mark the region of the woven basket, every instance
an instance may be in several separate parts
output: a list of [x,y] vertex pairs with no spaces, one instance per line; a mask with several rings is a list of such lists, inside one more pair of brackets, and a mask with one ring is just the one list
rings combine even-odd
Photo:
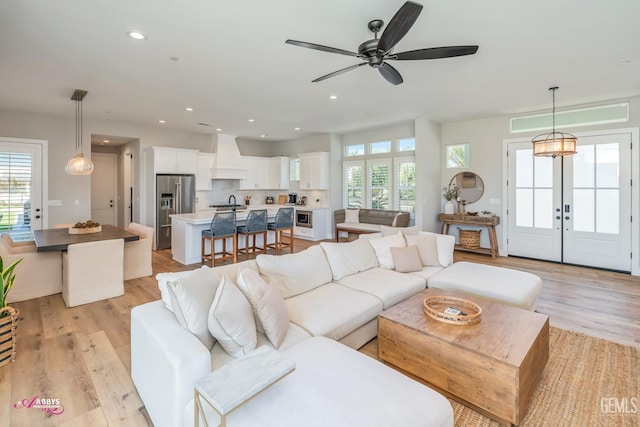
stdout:
[[0,367],[5,365],[14,361],[16,356],[16,332],[19,313],[19,310],[18,310],[8,306],[0,308],[0,315],[5,312],[8,312],[8,316],[0,318]]
[[[424,299],[423,304],[423,310],[428,316],[438,321],[454,325],[472,325],[480,322],[482,311],[481,307],[475,303],[469,300],[461,298],[449,296],[431,296]],[[456,308],[465,313],[460,315],[449,314],[444,311],[449,307]]]
[[476,249],[480,247],[480,236],[481,230],[467,230],[459,229],[459,239],[460,245],[466,248]]

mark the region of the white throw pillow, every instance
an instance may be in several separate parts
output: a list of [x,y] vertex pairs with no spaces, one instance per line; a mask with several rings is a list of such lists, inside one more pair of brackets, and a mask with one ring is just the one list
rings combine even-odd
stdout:
[[250,303],[239,289],[228,276],[224,275],[217,290],[209,312],[208,326],[211,333],[220,343],[226,352],[236,358],[245,355],[256,348],[257,338],[256,326]]
[[436,236],[433,232],[428,234],[412,235],[406,235],[405,238],[408,246],[416,246],[423,266],[434,266],[439,267],[440,265],[436,241]]
[[368,239],[368,241],[375,251],[380,267],[388,269],[394,269],[394,264],[390,249],[392,247],[405,247],[406,243],[402,233],[398,232],[397,234],[375,239]]
[[453,256],[455,245],[455,237],[451,235],[436,234],[436,245],[438,253],[439,262],[442,267],[446,267],[453,264]]
[[360,210],[358,209],[345,209],[345,222],[348,223],[359,223],[359,214]]
[[378,262],[374,251],[369,243],[364,239],[357,239],[347,243],[343,243],[321,242],[320,245],[324,252],[331,268],[334,282],[344,277],[373,268],[378,267]]
[[178,321],[183,327],[191,332],[210,350],[213,346],[214,340],[209,332],[207,324],[208,312],[217,290],[221,279],[212,268],[194,270],[190,275],[185,275],[177,280],[167,283],[167,292],[171,301],[174,313]]
[[251,305],[256,321],[256,325],[258,332],[263,333],[265,332],[257,312],[258,303],[262,298],[268,287],[268,284],[263,279],[257,271],[249,269],[241,269],[237,277],[236,284],[243,293]]
[[200,269],[194,270],[175,272],[157,273],[156,278],[163,302],[165,303],[166,308],[172,312],[174,312],[174,310],[170,295],[167,286],[168,283],[190,275],[201,270],[208,269],[210,268],[204,264]]
[[417,235],[418,231],[417,226],[405,227],[400,227],[381,225],[380,228],[383,236],[387,236],[396,234],[400,232],[404,235]]
[[290,320],[289,314],[282,295],[275,284],[269,284],[257,304],[256,308],[258,317],[263,326],[265,334],[275,348],[279,348],[283,341],[288,331]]

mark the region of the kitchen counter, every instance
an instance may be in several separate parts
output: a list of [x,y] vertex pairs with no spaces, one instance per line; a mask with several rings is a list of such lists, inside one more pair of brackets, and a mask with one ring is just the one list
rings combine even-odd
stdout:
[[[185,265],[199,263],[201,262],[201,236],[202,230],[208,229],[213,218],[216,212],[214,208],[200,210],[194,213],[171,215],[172,227],[172,234],[171,247],[173,259]],[[237,211],[236,219],[240,223],[245,220],[251,210],[267,209],[268,213],[268,219],[273,220],[279,208],[290,206],[273,204],[267,205],[259,205],[251,205],[246,209]],[[315,207],[303,205],[290,205],[297,210],[324,210],[328,212],[328,207]],[[268,243],[273,243],[273,233],[268,233]],[[258,244],[262,246],[261,236],[258,236]],[[244,243],[241,238],[238,246],[243,247]],[[208,253],[209,249],[207,245],[205,249]],[[221,244],[221,241],[217,241],[216,244]]]

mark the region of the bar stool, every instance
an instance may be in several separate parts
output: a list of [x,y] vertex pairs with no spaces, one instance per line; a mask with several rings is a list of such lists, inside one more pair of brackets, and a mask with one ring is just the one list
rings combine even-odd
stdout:
[[[210,229],[202,231],[201,245],[202,263],[204,265],[207,258],[211,258],[211,267],[215,266],[215,260],[221,260],[232,259],[235,264],[237,261],[237,247],[236,220],[236,211],[231,212],[220,212],[215,214],[211,222]],[[222,251],[215,253],[215,242],[222,239]],[[205,255],[205,241],[210,240],[211,252],[209,255]],[[232,252],[228,252],[226,246],[228,238],[232,238]],[[217,259],[215,255],[220,255]]]
[[[268,247],[274,249],[276,254],[277,254],[283,249],[289,248],[291,253],[293,252],[293,245],[294,207],[285,207],[279,209],[276,214],[275,221],[268,224],[268,230],[275,232],[275,242],[268,245]],[[283,231],[288,231],[288,242],[283,241]]]
[[[237,226],[237,233],[245,236],[245,244],[244,248],[239,248],[237,253],[243,254],[248,258],[250,254],[254,254],[266,252],[267,244],[267,209],[263,209],[259,210],[251,210],[246,220],[244,225]],[[263,235],[263,244],[261,248],[256,245],[256,235]],[[253,244],[250,244],[251,236]]]

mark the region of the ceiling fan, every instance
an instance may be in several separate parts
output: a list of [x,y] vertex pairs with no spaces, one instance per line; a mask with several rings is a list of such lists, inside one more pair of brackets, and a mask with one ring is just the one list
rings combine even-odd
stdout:
[[288,39],[287,44],[333,53],[356,57],[364,60],[364,62],[341,69],[315,79],[311,82],[319,82],[365,65],[377,68],[381,75],[390,83],[396,85],[403,83],[403,78],[395,68],[386,62],[390,60],[417,60],[445,58],[475,54],[478,49],[477,45],[450,46],[421,49],[397,53],[393,53],[394,46],[404,37],[414,24],[422,10],[423,6],[412,1],[408,1],[396,12],[378,40],[378,33],[384,25],[383,21],[379,19],[373,20],[368,23],[369,30],[374,33],[374,39],[363,42],[358,49],[358,53],[317,44]]

